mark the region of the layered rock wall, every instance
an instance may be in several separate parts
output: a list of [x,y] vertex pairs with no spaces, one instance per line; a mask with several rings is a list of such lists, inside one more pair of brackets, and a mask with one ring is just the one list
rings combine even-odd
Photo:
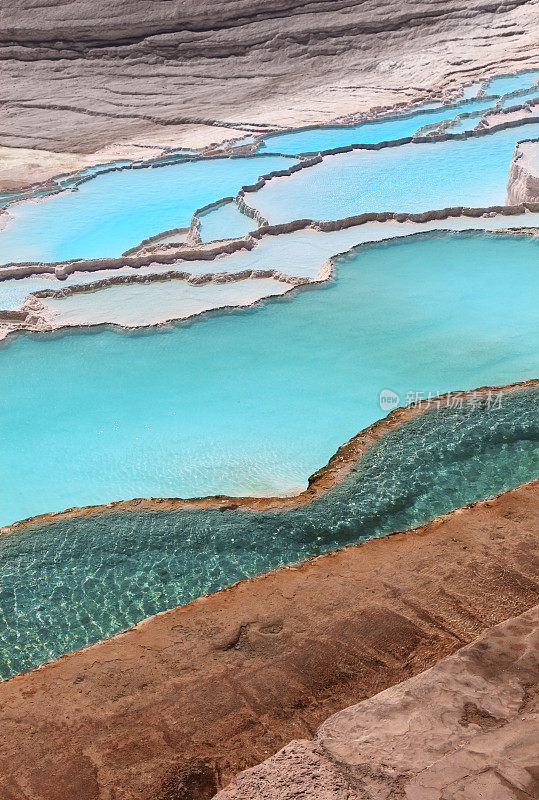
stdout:
[[539,141],[524,141],[517,145],[511,162],[507,187],[507,205],[514,205],[524,202],[539,202]]
[[[310,0],[270,0],[261,4],[244,0],[221,0],[202,4],[193,0],[160,0],[150,3],[131,0],[59,3],[48,0],[6,0],[2,6],[0,25],[0,146],[61,152],[92,153],[105,146],[120,143],[141,146],[199,145],[232,137],[240,132],[325,121],[348,114],[407,104],[442,88],[446,93],[477,77],[532,66],[537,55],[537,0],[507,0],[494,4],[487,0],[423,0],[404,3],[393,0]],[[35,165],[25,152],[20,175]],[[11,164],[10,181],[15,182],[15,165]]]

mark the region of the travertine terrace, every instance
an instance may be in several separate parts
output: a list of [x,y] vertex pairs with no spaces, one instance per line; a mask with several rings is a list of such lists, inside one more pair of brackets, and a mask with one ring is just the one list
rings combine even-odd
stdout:
[[2,75],[0,144],[9,149],[1,151],[0,188],[13,188],[82,166],[121,157],[142,158],[161,152],[165,147],[198,147],[263,130],[327,121],[417,101],[432,93],[447,95],[479,77],[537,65],[536,36],[537,3],[532,0],[506,0],[494,6],[485,0],[403,3],[388,0],[361,2],[302,2],[298,0],[272,0],[261,7],[237,0],[203,6],[190,0],[146,4],[130,0],[114,3],[77,1],[69,5],[6,0],[1,13],[0,71]]

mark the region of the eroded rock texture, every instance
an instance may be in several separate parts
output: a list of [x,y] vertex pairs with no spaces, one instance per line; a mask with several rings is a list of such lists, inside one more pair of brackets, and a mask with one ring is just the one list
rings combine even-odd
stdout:
[[539,723],[537,700],[537,681],[539,670],[539,605],[532,610],[491,629],[482,637],[441,661],[429,670],[333,716],[320,727],[313,741],[294,741],[269,760],[240,776],[226,789],[217,795],[217,800],[292,800],[299,797],[320,800],[386,800],[399,797],[416,800],[524,800],[538,797],[537,750]]
[[218,0],[202,3],[191,0],[116,0],[58,2],[54,0],[3,0],[0,23],[0,101],[0,146],[91,153],[114,142],[148,144],[203,144],[229,137],[242,122],[249,130],[259,125],[300,124],[412,100],[439,86],[449,90],[476,76],[476,70],[491,74],[532,64],[537,55],[537,0],[425,0],[403,3],[398,0],[266,0],[262,3],[245,0]]
[[510,168],[507,189],[507,204],[512,205],[530,201],[539,203],[539,141],[523,141],[516,146]]
[[[375,540],[256,578],[145,621],[118,637],[62,658],[34,672],[0,683],[0,798],[12,800],[206,800],[242,770],[263,761],[292,740],[309,739],[329,715],[416,675],[477,637],[486,628],[529,609],[538,602],[537,569],[533,561],[537,538],[537,486],[536,482],[436,520],[412,532]],[[434,698],[447,706],[447,719],[414,706],[414,692],[405,695],[425,749],[409,749],[408,762],[431,747],[442,754],[458,717],[467,714],[467,724],[454,729],[480,743],[474,721],[483,712],[497,719],[513,719],[523,694],[515,672],[524,639],[518,635],[512,655],[506,653],[507,679],[490,681],[485,669],[464,702],[475,703],[479,710],[454,707],[456,673],[448,671],[451,690]],[[296,749],[294,775],[315,776],[323,787],[336,775],[308,741]],[[342,748],[334,758],[353,761],[362,732],[354,727],[352,738],[340,740],[331,721],[324,725],[324,747]],[[344,800],[347,785],[346,770],[342,770],[329,795],[306,793],[305,798]],[[398,723],[402,743],[407,741],[407,723],[393,700],[387,707]],[[376,753],[376,746],[361,739],[361,752]],[[506,728],[492,728],[492,734],[506,736]],[[383,751],[391,756],[391,745],[386,738]],[[271,800],[285,800],[286,795],[276,792]],[[472,800],[473,795],[456,796],[454,800]],[[487,681],[491,690],[476,690]],[[507,748],[501,741],[491,747]]]

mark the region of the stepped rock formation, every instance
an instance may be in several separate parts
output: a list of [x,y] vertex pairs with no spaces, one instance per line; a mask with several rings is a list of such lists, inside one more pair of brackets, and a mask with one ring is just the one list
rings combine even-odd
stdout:
[[[264,760],[293,739],[312,738],[317,727],[331,714],[424,671],[440,659],[476,638],[484,629],[527,610],[539,602],[534,555],[537,543],[537,486],[535,482],[439,518],[411,532],[375,539],[255,578],[148,619],[124,634],[61,658],[37,670],[0,683],[2,722],[0,729],[0,798],[11,800],[208,800],[240,771]],[[508,653],[507,694],[498,701],[469,699],[497,718],[507,716],[501,702],[520,701],[521,692],[515,682],[517,664]],[[510,642],[521,645],[525,639],[516,637]],[[271,800],[286,800],[278,792]]]
[[536,57],[538,0],[423,0],[403,4],[397,0],[267,0],[263,4],[239,0],[223,0],[202,4],[193,0],[139,0],[54,2],[50,0],[4,0],[0,14],[0,187],[8,188],[40,180],[61,170],[122,155],[144,157],[165,146],[200,146],[269,126],[306,124],[420,99],[432,90],[450,91],[475,78],[532,65]]
[[516,146],[510,168],[507,189],[507,205],[515,205],[524,202],[539,202],[539,141],[523,141]]
[[291,800],[298,798],[316,798],[320,800],[383,800],[399,797],[415,800],[521,800],[539,797],[539,776],[537,772],[537,745],[539,729],[537,682],[539,671],[539,605],[528,612],[492,628],[476,641],[444,659],[429,670],[333,716],[320,727],[314,741],[294,741],[266,762],[244,773],[214,800]]

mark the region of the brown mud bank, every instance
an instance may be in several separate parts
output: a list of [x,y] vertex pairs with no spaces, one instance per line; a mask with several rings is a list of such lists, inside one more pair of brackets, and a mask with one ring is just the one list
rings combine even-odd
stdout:
[[266,759],[291,740],[310,738],[329,715],[416,675],[477,637],[484,629],[532,608],[539,600],[535,554],[537,543],[537,495],[538,481],[443,516],[412,531],[375,539],[246,581],[144,621],[128,632],[0,684],[0,769],[3,800],[173,800],[207,800],[240,771]]

